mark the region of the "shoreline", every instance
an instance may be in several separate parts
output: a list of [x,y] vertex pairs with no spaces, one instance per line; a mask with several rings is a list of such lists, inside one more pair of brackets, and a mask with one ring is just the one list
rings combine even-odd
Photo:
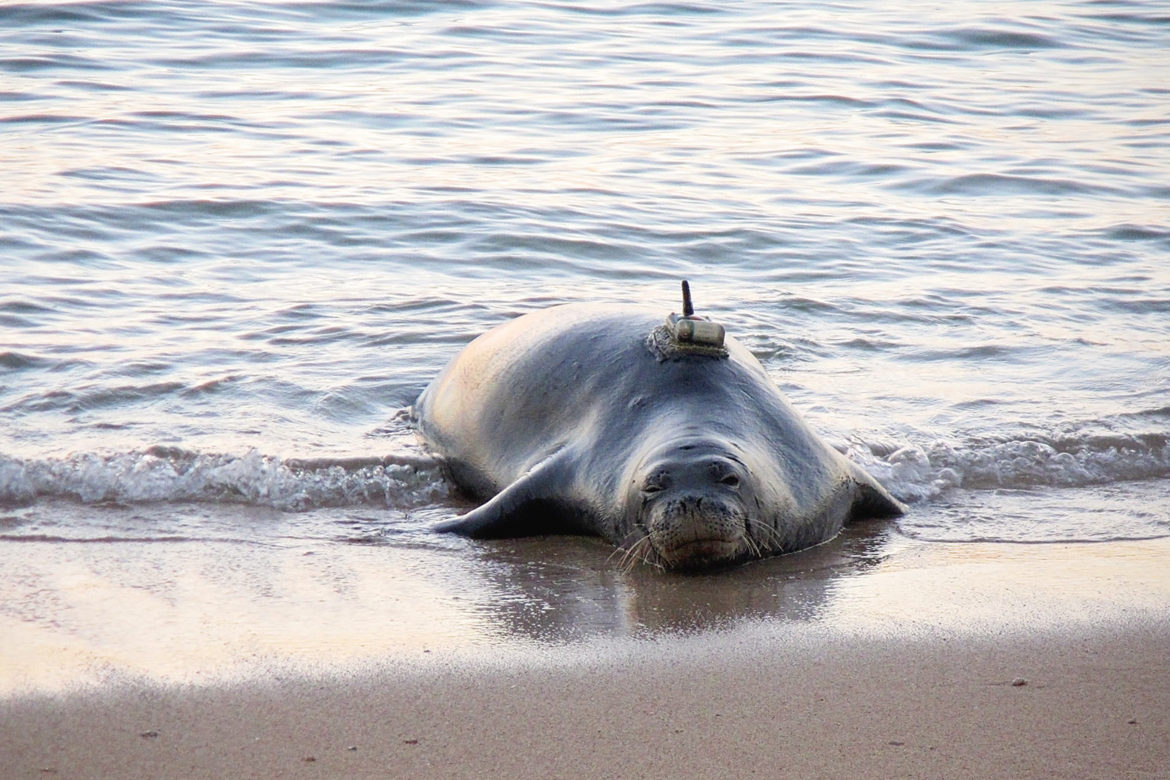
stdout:
[[553,657],[561,666],[683,641],[696,634],[733,634],[750,643],[814,634],[876,640],[933,637],[963,640],[1007,632],[1026,636],[1073,629],[1112,630],[1146,620],[1170,620],[1170,540],[1043,544],[917,542],[880,525],[862,525],[819,547],[709,575],[671,575],[647,568],[617,571],[604,544],[582,537],[553,537],[474,545],[448,552],[379,546],[326,544],[287,547],[222,545],[0,543],[0,587],[8,596],[0,620],[0,699],[29,694],[107,689],[119,685],[223,685],[281,674],[302,675],[329,668],[354,673],[391,663],[423,668],[436,661],[470,664],[486,658],[505,664],[540,666]]

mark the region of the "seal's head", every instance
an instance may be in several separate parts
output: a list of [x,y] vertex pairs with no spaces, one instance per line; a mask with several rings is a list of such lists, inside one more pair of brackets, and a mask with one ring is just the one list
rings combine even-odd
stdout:
[[748,533],[751,525],[750,508],[757,506],[753,476],[738,453],[729,445],[706,439],[682,439],[651,450],[635,467],[628,482],[627,506],[631,523],[628,554],[673,569],[701,569],[730,564],[742,559],[757,548]]

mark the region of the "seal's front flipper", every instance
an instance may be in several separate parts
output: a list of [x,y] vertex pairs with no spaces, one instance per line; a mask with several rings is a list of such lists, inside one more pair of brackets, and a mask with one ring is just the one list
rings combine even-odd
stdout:
[[555,455],[511,484],[483,505],[457,518],[435,525],[434,531],[454,533],[478,539],[501,538],[556,534],[581,534],[592,533],[583,519],[584,508],[574,503],[566,492],[567,484],[562,478],[562,459]]
[[869,474],[855,464],[849,463],[858,489],[852,507],[850,519],[884,518],[901,516],[906,513],[907,507],[894,497]]

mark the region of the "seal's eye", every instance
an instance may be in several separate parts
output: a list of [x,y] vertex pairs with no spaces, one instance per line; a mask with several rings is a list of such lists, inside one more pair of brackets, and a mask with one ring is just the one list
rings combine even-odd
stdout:
[[669,479],[665,474],[659,473],[655,473],[645,478],[640,490],[645,494],[654,494],[665,490],[668,485]]
[[729,474],[718,480],[723,484],[732,487],[737,487],[741,481],[738,476],[734,474]]

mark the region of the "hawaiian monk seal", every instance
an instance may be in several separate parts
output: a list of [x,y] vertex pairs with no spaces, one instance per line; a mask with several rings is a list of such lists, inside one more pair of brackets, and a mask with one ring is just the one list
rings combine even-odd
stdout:
[[627,556],[667,568],[702,569],[803,549],[834,537],[849,519],[899,515],[905,508],[870,476],[818,437],[788,403],[755,357],[718,325],[694,316],[684,281],[684,315],[663,319],[638,308],[568,304],[525,315],[483,334],[468,345],[421,394],[412,412],[422,435],[433,451],[444,459],[457,486],[485,504],[436,528],[481,539],[567,533],[599,535],[624,550]]

